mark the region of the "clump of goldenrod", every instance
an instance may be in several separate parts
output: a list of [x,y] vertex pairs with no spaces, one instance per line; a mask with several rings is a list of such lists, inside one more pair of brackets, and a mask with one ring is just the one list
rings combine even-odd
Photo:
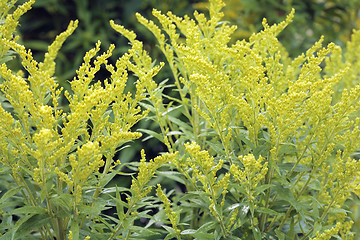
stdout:
[[[12,72],[4,62],[0,67],[1,82],[0,92],[12,108],[0,107],[0,162],[18,187],[6,194],[0,201],[2,207],[6,199],[22,196],[23,200],[19,209],[12,209],[4,218],[17,214],[24,218],[16,224],[26,224],[34,219],[45,218],[35,229],[43,239],[75,239],[92,237],[104,239],[143,237],[205,239],[295,239],[302,235],[304,239],[329,239],[333,236],[351,240],[353,220],[348,213],[346,201],[360,196],[360,169],[357,152],[360,146],[359,112],[360,108],[360,93],[358,60],[359,32],[355,31],[344,52],[333,43],[323,46],[324,36],[302,55],[292,60],[276,36],[290,24],[295,14],[292,10],[284,21],[270,26],[265,18],[262,23],[264,30],[232,45],[231,36],[237,28],[222,21],[224,2],[220,0],[209,0],[209,19],[202,13],[194,12],[194,19],[152,10],[160,26],[138,14],[138,20],[154,34],[173,74],[174,85],[167,86],[166,81],[157,84],[154,78],[165,64],[156,65],[134,33],[111,20],[110,25],[129,40],[131,48],[112,65],[109,60],[113,53],[114,44],[102,53],[100,42],[87,52],[75,78],[70,82],[71,90],[63,90],[56,81],[54,60],[62,44],[77,26],[78,21],[72,21],[66,30],[55,39],[41,63],[34,60],[30,51],[16,42],[12,35],[20,15],[30,8],[32,0],[17,9],[1,26],[2,37],[0,45],[3,56],[9,50],[18,52],[27,75]],[[141,137],[140,133],[132,131],[132,127],[148,115],[159,124],[160,132],[146,131],[164,143],[169,151],[147,162],[144,150],[139,163],[122,163],[115,155],[125,143]],[[125,167],[136,170],[129,187],[108,187],[109,182],[117,175],[124,176],[133,174],[120,171]],[[161,188],[174,181],[163,181],[156,189],[157,197],[151,185],[169,178],[180,184],[174,191],[164,192]],[[135,93],[124,92],[130,72],[137,77]],[[111,76],[99,82],[95,74],[104,67]],[[62,93],[69,103],[67,112],[60,103]],[[176,95],[166,95],[163,90],[172,86]],[[16,236],[18,228],[8,227],[9,235]],[[113,215],[106,215],[105,210],[114,210]],[[10,10],[4,7],[2,18]],[[154,179],[158,172],[162,176]]]
[[[1,1],[2,6],[1,43],[1,58],[9,49],[20,55],[26,75],[12,72],[4,62],[0,67],[0,73],[2,80],[0,86],[1,93],[12,108],[6,110],[0,106],[0,162],[9,172],[18,187],[17,192],[23,196],[24,200],[21,204],[29,208],[44,209],[35,212],[43,215],[48,221],[41,224],[38,228],[42,238],[64,239],[68,229],[72,230],[69,238],[78,239],[80,229],[94,218],[98,217],[106,204],[98,202],[105,186],[120,171],[115,167],[122,164],[120,160],[115,161],[114,157],[124,143],[141,137],[140,133],[130,131],[136,123],[147,115],[148,110],[143,110],[139,104],[145,97],[146,88],[162,66],[153,66],[150,57],[144,65],[138,66],[137,58],[140,46],[136,45],[116,61],[115,65],[110,64],[108,60],[112,55],[114,45],[110,46],[104,53],[100,53],[101,43],[97,43],[95,47],[87,52],[75,78],[70,82],[71,90],[60,88],[54,76],[56,56],[66,39],[77,27],[78,21],[72,21],[64,32],[57,36],[55,40],[49,47],[43,62],[37,62],[32,56],[32,52],[16,42],[18,37],[12,37],[20,16],[28,10],[34,1],[30,1],[17,8],[12,14],[8,14],[9,10],[15,2]],[[140,199],[145,196],[143,189],[151,177],[148,170],[154,175],[156,169],[160,167],[167,155],[165,155],[149,165],[140,165],[138,179],[132,188],[133,195],[132,199]],[[136,84],[136,92],[132,94],[125,91],[129,70],[142,68],[141,73],[137,71],[139,79]],[[96,79],[96,73],[103,67],[109,71],[110,77],[101,82]],[[69,111],[64,111],[59,99],[63,93],[69,103]],[[9,225],[9,234],[16,235],[17,228],[11,230]],[[132,205],[138,201],[132,200]],[[89,211],[92,207],[96,210]]]
[[[172,106],[178,104],[182,115],[168,111],[166,125],[162,127],[177,133],[171,139],[170,150],[180,149],[184,152],[183,145],[189,138],[198,145],[185,145],[185,152],[189,151],[189,146],[196,146],[196,152],[190,152],[196,161],[184,157],[175,163],[175,167],[184,177],[188,189],[210,193],[208,180],[231,173],[226,187],[225,208],[215,207],[215,195],[209,203],[199,196],[199,201],[213,209],[209,212],[223,233],[241,237],[252,236],[258,239],[269,234],[276,238],[282,238],[287,234],[302,234],[306,238],[325,231],[332,223],[327,224],[327,218],[344,208],[345,201],[358,192],[359,183],[358,161],[352,157],[359,147],[359,76],[357,68],[352,67],[359,63],[357,56],[358,31],[354,31],[352,39],[347,45],[345,54],[333,43],[323,46],[324,36],[302,55],[292,60],[276,36],[293,20],[294,11],[290,12],[283,22],[270,26],[264,18],[263,23],[264,31],[252,34],[249,39],[231,43],[231,35],[237,28],[221,21],[224,1],[209,1],[210,18],[195,11],[193,20],[189,16],[179,17],[170,12],[164,13],[153,9],[153,15],[158,19],[159,25],[137,14],[138,20],[150,30],[157,39],[172,71],[179,98],[171,102]],[[202,227],[205,217],[191,222],[193,228]],[[194,212],[203,211],[201,207],[194,207]],[[213,173],[212,177],[208,177],[204,169]],[[322,227],[313,228],[315,223]],[[154,102],[155,111],[159,110]],[[348,214],[343,220],[349,220]]]

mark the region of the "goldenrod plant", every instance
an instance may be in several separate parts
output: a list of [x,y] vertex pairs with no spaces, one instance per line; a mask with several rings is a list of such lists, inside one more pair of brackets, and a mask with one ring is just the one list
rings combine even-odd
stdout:
[[[30,50],[17,43],[14,33],[18,17],[31,8],[32,0],[8,14],[15,1],[3,0],[1,34],[2,63],[0,67],[2,104],[0,108],[0,148],[1,176],[6,184],[0,198],[1,216],[0,231],[1,239],[269,239],[354,239],[360,235],[353,230],[360,220],[348,208],[348,202],[356,202],[360,195],[360,164],[359,160],[360,136],[359,121],[360,93],[358,59],[360,32],[354,30],[352,38],[343,50],[333,43],[323,46],[324,37],[320,38],[308,51],[293,59],[277,39],[277,35],[291,23],[295,13],[291,11],[283,22],[270,26],[264,18],[262,23],[264,28],[261,32],[252,34],[249,40],[230,42],[236,27],[222,22],[224,2],[220,0],[209,0],[209,19],[202,13],[194,12],[194,19],[153,10],[158,24],[137,14],[138,20],[153,33],[168,63],[157,63],[145,50],[135,33],[111,20],[110,26],[129,40],[131,48],[112,65],[108,60],[114,49],[114,44],[102,52],[100,41],[86,53],[74,79],[70,81],[71,90],[63,90],[56,81],[54,60],[66,38],[77,28],[78,21],[72,21],[49,47],[43,62],[34,61]],[[168,150],[148,162],[145,151],[141,151],[139,162],[124,163],[117,153],[134,140],[143,136],[140,132],[151,135],[163,143]],[[21,58],[24,72],[13,72],[7,64],[9,51],[16,52]],[[144,128],[134,132],[135,125],[144,118],[155,121],[159,126],[159,133]],[[173,74],[173,81],[160,81],[155,77],[164,65],[168,64]],[[126,83],[130,74],[137,78],[135,93],[126,92]],[[115,180],[117,176],[127,176],[132,180],[128,187]],[[109,73],[109,79],[96,79],[99,69],[106,69]],[[62,93],[68,101],[67,111],[58,102]],[[165,93],[168,87],[176,93],[170,96]]]
[[[324,1],[314,0],[291,0],[283,1],[263,0],[259,1],[245,0],[223,0],[226,4],[222,11],[225,13],[223,20],[239,26],[232,38],[249,38],[253,32],[262,30],[261,20],[265,18],[272,23],[280,22],[293,7],[296,12],[293,23],[287,27],[287,30],[282,33],[279,37],[291,56],[296,56],[308,48],[322,35],[326,35],[325,42],[335,42],[342,45],[351,38],[352,28],[360,28],[360,20],[359,15],[360,5],[358,0],[350,0],[346,1],[340,0],[328,0]],[[205,10],[209,6],[207,1],[200,1],[193,4],[193,7],[198,10]]]

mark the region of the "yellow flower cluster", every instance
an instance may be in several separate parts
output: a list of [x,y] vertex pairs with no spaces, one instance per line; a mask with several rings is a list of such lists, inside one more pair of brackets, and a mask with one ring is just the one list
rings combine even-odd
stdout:
[[339,207],[343,205],[346,200],[350,197],[352,192],[356,193],[359,197],[360,189],[360,162],[356,160],[349,157],[345,158],[343,157],[341,152],[339,150],[332,166],[334,168],[332,172],[329,172],[329,167],[323,170],[328,172],[322,174],[323,177],[321,187],[319,200],[328,204],[329,204],[329,208],[332,205]]
[[157,194],[164,204],[166,214],[170,221],[172,225],[178,239],[181,239],[180,234],[180,229],[176,228],[179,223],[179,213],[181,212],[174,212],[171,208],[171,204],[169,200],[165,194],[163,192],[159,183],[156,190]]
[[71,171],[67,175],[61,171],[60,171],[58,167],[55,168],[55,172],[59,175],[60,179],[66,183],[74,194],[76,203],[80,202],[82,198],[82,187],[87,185],[87,181],[91,175],[95,172],[99,171],[99,168],[103,166],[104,164],[98,143],[88,142],[81,146],[77,148],[76,154],[71,154],[69,157],[69,162],[71,167]]
[[337,222],[335,226],[330,229],[324,231],[322,234],[316,233],[316,237],[315,238],[311,238],[311,240],[328,240],[332,238],[332,236],[337,235],[338,235],[342,238],[340,239],[352,240],[354,236],[353,234],[349,234],[350,230],[352,226],[353,222]]
[[[209,1],[210,19],[206,18],[204,14],[194,13],[194,20],[187,16],[178,17],[170,12],[164,13],[153,9],[153,14],[159,22],[161,27],[137,14],[138,20],[152,32],[157,39],[172,71],[180,98],[174,101],[182,105],[183,114],[189,121],[191,133],[176,120],[170,119],[166,125],[171,129],[178,130],[198,144],[185,145],[186,151],[190,151],[191,159],[180,159],[176,164],[179,171],[191,182],[192,188],[198,189],[197,180],[210,195],[208,175],[210,179],[214,178],[217,169],[210,155],[214,154],[224,158],[225,167],[229,162],[231,173],[246,191],[250,201],[254,200],[253,191],[262,180],[265,184],[278,183],[279,179],[291,179],[289,183],[291,196],[298,202],[312,185],[319,181],[322,185],[318,196],[324,205],[324,217],[332,209],[341,206],[351,193],[357,193],[359,186],[359,174],[356,170],[356,161],[348,157],[360,147],[358,114],[360,107],[359,68],[352,68],[359,63],[359,31],[354,31],[351,41],[347,44],[345,54],[333,42],[323,47],[324,37],[320,38],[309,50],[294,59],[290,58],[282,44],[278,41],[277,36],[292,20],[295,14],[293,9],[283,22],[270,26],[264,18],[263,22],[264,30],[250,36],[249,40],[238,41],[231,45],[231,36],[237,28],[220,21],[224,2],[220,0]],[[281,194],[276,194],[270,186],[266,195],[261,195],[260,203],[267,208],[270,202],[281,198]],[[280,230],[288,219],[293,209],[292,205],[281,219]],[[244,165],[243,170],[236,164],[239,151],[243,157],[239,159]],[[266,217],[264,212],[259,225],[265,226]],[[342,149],[342,157],[336,157],[337,149]],[[175,137],[175,143],[183,141],[183,137]],[[291,168],[279,170],[283,164]],[[201,154],[200,148],[210,150]],[[210,166],[214,168],[206,173]],[[347,178],[339,178],[345,174]]]
[[[112,65],[109,60],[114,50],[114,44],[101,54],[101,42],[86,53],[74,79],[70,83],[71,89],[64,91],[54,79],[56,56],[65,40],[77,27],[79,21],[71,21],[67,29],[49,46],[43,62],[39,63],[33,59],[31,52],[11,38],[20,16],[31,8],[32,0],[14,10],[14,14],[8,14],[13,2],[1,1],[1,22],[0,58],[10,49],[18,53],[28,76],[12,72],[5,63],[0,65],[0,91],[11,106],[11,112],[0,105],[0,162],[11,170],[15,183],[23,187],[21,191],[32,208],[45,203],[54,231],[44,228],[41,233],[61,239],[61,229],[67,229],[69,222],[84,224],[81,207],[95,207],[95,201],[109,181],[109,176],[115,176],[120,160],[115,161],[114,157],[120,146],[129,141],[139,138],[142,134],[131,131],[132,127],[147,115],[159,124],[161,133],[156,135],[170,151],[147,162],[142,150],[137,176],[133,178],[126,203],[118,198],[117,207],[120,220],[112,231],[110,240],[121,234],[128,238],[140,205],[153,188],[148,185],[158,169],[168,163],[185,177],[186,190],[201,198],[206,207],[203,217],[212,216],[225,238],[232,235],[232,230],[245,232],[243,236],[249,235],[249,227],[259,240],[266,228],[276,227],[276,231],[283,231],[285,224],[302,228],[302,224],[309,228],[307,237],[313,234],[318,239],[329,239],[334,235],[350,238],[351,222],[338,223],[332,229],[334,214],[354,192],[360,197],[360,163],[352,155],[360,146],[360,87],[358,80],[360,73],[360,31],[355,31],[343,54],[341,48],[332,43],[323,47],[323,37],[304,54],[292,60],[276,37],[294,18],[294,9],[282,23],[269,26],[265,18],[263,22],[264,30],[245,40],[231,44],[231,36],[237,28],[220,21],[223,15],[224,0],[209,0],[210,19],[201,13],[194,12],[195,21],[188,16],[178,17],[170,12],[164,14],[156,10],[152,11],[164,30],[137,13],[137,19],[155,35],[173,73],[179,99],[165,96],[173,102],[165,104],[163,91],[166,81],[158,85],[153,79],[165,63],[155,64],[133,32],[111,21],[111,26],[129,40],[131,48]],[[178,239],[180,239],[181,214],[172,210],[170,201],[158,184],[157,193]],[[56,219],[59,208],[51,201],[62,194],[71,195],[71,204],[64,204],[75,216]],[[124,91],[130,71],[137,76],[136,91],[132,94]],[[109,71],[109,78],[99,82],[96,76],[101,67]],[[241,217],[240,202],[251,211],[250,221]],[[288,205],[284,213],[271,209],[279,200]],[[313,233],[310,225],[318,221],[324,222],[319,233]],[[70,105],[66,112],[59,102],[63,93]],[[172,116],[174,109],[183,116]],[[30,189],[27,178],[36,186]],[[69,239],[78,237],[69,232]],[[337,220],[346,218],[345,212]],[[312,210],[315,216],[308,216]],[[311,202],[306,194],[311,194]]]
[[145,153],[143,149],[141,152],[141,160],[139,165],[137,178],[132,180],[131,189],[133,196],[127,200],[133,204],[134,204],[139,200],[145,196],[151,191],[152,187],[146,187],[146,185],[151,179],[155,174],[156,170],[166,163],[175,162],[176,157],[178,153],[167,153],[163,155],[157,157],[153,159],[148,163],[146,163]]
[[261,180],[263,180],[266,175],[268,171],[268,164],[266,161],[263,165],[262,163],[265,159],[260,156],[257,160],[252,154],[240,157],[239,158],[243,165],[243,171],[237,165],[233,164],[231,165],[230,170],[231,174],[235,177],[236,181],[240,184],[240,186],[244,188],[250,201],[254,201],[255,197],[254,195],[254,191],[257,186]]
[[347,89],[348,90],[353,88],[358,85],[358,78],[360,74],[359,69],[359,58],[360,30],[354,30],[351,36],[351,40],[347,42],[346,47],[344,53],[340,46],[336,46],[333,51],[330,57],[326,59],[325,72],[327,76],[332,76],[336,74],[339,70],[347,68],[347,70],[341,82],[338,83],[333,97],[336,102],[340,101],[341,99],[342,92]]
[[35,3],[35,0],[30,0],[22,5],[17,7],[13,13],[10,13],[10,11],[14,6],[16,2],[17,1],[9,0],[1,0],[0,3],[0,17],[1,21],[0,26],[0,56],[1,60],[3,57],[7,52],[10,48],[10,47],[3,43],[8,40],[12,40],[16,41],[20,38],[17,36],[13,35],[19,23],[19,18],[25,13],[29,10],[31,9],[31,5]]
[[[118,159],[115,163],[114,157],[120,146],[127,142],[141,137],[140,133],[131,131],[132,127],[148,114],[149,110],[143,110],[139,104],[146,96],[146,89],[154,96],[157,85],[152,79],[159,71],[162,65],[154,66],[152,60],[142,48],[142,43],[129,36],[134,42],[132,48],[112,65],[108,60],[112,55],[115,45],[111,45],[107,51],[100,53],[101,43],[97,43],[95,47],[85,54],[83,63],[79,68],[76,76],[70,83],[72,89],[65,91],[61,88],[54,77],[55,69],[55,59],[64,42],[78,26],[78,21],[72,21],[64,32],[57,36],[53,43],[49,46],[43,62],[37,62],[32,56],[32,52],[16,42],[17,38],[12,36],[20,16],[28,10],[35,1],[31,0],[15,10],[13,14],[7,14],[16,1],[1,1],[1,11],[2,22],[0,26],[1,34],[0,46],[1,58],[10,49],[18,53],[22,61],[21,63],[27,74],[13,73],[3,61],[0,67],[0,75],[2,79],[0,86],[1,93],[12,107],[10,111],[0,106],[0,162],[10,168],[16,184],[24,187],[24,196],[33,207],[45,203],[54,227],[54,233],[45,228],[42,233],[61,239],[61,229],[68,228],[69,217],[57,222],[55,214],[61,209],[54,205],[52,198],[60,193],[72,195],[72,203],[68,202],[66,208],[74,214],[74,221],[84,221],[78,218],[81,213],[79,206],[92,205],[110,179],[108,174],[113,171],[118,171],[114,168],[121,163]],[[150,173],[154,174],[156,169],[176,155],[165,155],[155,159],[150,164],[140,163],[138,179],[131,189],[140,197],[145,196],[142,189],[149,179]],[[134,72],[139,79],[136,83],[136,93],[124,92],[129,71]],[[108,70],[110,77],[102,82],[96,79],[96,73],[103,67]],[[92,201],[83,201],[85,188],[91,189]],[[69,111],[65,110],[60,104],[63,94],[69,102]],[[32,179],[35,186],[29,188],[26,178]]]
[[[73,235],[72,231],[70,231],[68,236],[68,240],[73,240]],[[87,238],[86,236],[84,240],[90,240],[91,239],[88,235]]]
[[[119,217],[122,221],[118,225],[109,239],[113,239],[121,230],[125,232],[130,230],[127,228],[131,226],[126,223],[126,221],[134,221],[134,218],[126,219],[124,218],[129,218],[129,216],[137,216],[136,206],[141,202],[141,200],[145,197],[151,192],[153,186],[147,186],[149,182],[154,176],[158,168],[162,167],[165,163],[175,162],[177,157],[177,153],[167,153],[163,155],[157,157],[151,160],[147,164],[145,153],[143,149],[141,152],[141,158],[138,169],[138,174],[136,178],[133,178],[130,189],[131,196],[127,197],[127,209],[126,213]],[[157,190],[160,195],[162,194]],[[161,199],[165,200],[163,197]],[[175,221],[175,218],[172,220]]]
[[[226,235],[223,212],[222,208],[224,207],[226,194],[227,194],[230,181],[230,173],[222,174],[222,177],[217,176],[222,168],[225,160],[220,160],[216,163],[213,157],[209,155],[208,151],[202,150],[199,145],[194,142],[185,144],[185,148],[190,156],[189,158],[181,160],[174,162],[178,170],[182,173],[190,180],[193,185],[188,187],[198,189],[200,186],[207,195],[210,202],[209,208],[210,212],[216,219],[220,223],[222,231]],[[221,201],[218,200],[220,196],[222,196]],[[201,184],[198,187],[198,181]]]

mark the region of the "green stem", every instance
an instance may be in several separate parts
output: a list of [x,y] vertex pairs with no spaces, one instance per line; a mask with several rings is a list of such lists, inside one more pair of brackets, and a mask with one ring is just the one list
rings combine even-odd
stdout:
[[[21,192],[25,199],[27,199],[28,203],[33,206],[37,206],[36,200],[35,199],[30,189],[21,175],[18,175],[19,179],[16,179],[14,175],[13,178],[19,187],[20,186],[24,186],[26,190],[26,192],[25,193],[22,189]],[[41,236],[46,235],[46,238],[52,238],[52,235],[48,225],[45,225],[45,230],[40,229]]]
[[[338,189],[330,204],[327,207],[321,216],[319,220],[319,222],[322,222],[327,215],[331,208],[335,202],[337,194],[339,193],[340,189]],[[313,228],[309,230],[309,232],[305,235],[304,236],[302,239],[307,239],[308,235],[309,237],[311,233],[312,233],[314,229]]]
[[[306,189],[310,183],[316,170],[317,169],[313,168],[307,181],[299,193],[298,193],[296,198],[295,201],[299,201],[298,200],[303,193]],[[285,223],[285,222],[289,216],[290,213],[293,209],[294,208],[292,204],[287,211],[278,228],[280,231],[281,229]]]
[[[273,163],[271,162],[271,158],[268,153],[269,169],[267,175],[266,174],[265,184],[271,184],[274,173]],[[266,220],[267,222],[267,218],[268,214],[262,213],[260,219],[260,231],[264,231]],[[265,208],[269,208],[271,190],[270,188],[268,189],[267,190],[265,204]]]
[[[110,240],[114,239],[114,238],[120,230],[122,228],[123,224],[123,222],[121,222],[113,232],[111,236],[110,236],[108,240]],[[132,202],[127,211],[125,215],[124,216],[124,222],[125,220],[130,214],[132,210],[135,205],[135,203],[139,200],[137,199],[133,201]],[[128,238],[128,237],[126,238],[127,240]],[[129,234],[127,235],[129,236]]]

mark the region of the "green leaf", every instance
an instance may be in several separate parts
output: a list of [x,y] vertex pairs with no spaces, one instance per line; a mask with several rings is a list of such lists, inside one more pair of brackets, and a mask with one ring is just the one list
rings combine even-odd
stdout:
[[298,211],[300,207],[298,202],[295,199],[291,190],[287,187],[285,187],[279,184],[278,183],[275,187],[275,189],[278,194],[279,198],[288,202]]
[[153,105],[148,104],[141,102],[140,101],[139,105],[147,109],[150,109],[151,112],[155,112],[155,107],[154,109]]
[[29,220],[32,216],[33,215],[28,215],[23,217],[18,220],[13,228],[11,228],[11,230],[1,238],[1,240],[5,239],[9,239],[14,240],[16,239],[16,233],[21,226],[23,224]]
[[257,207],[256,210],[257,212],[264,213],[271,215],[281,215],[281,213],[279,213],[271,209],[262,207]]
[[115,177],[113,176],[115,176],[119,173],[115,171],[114,171],[112,172],[111,172],[107,174],[102,178],[101,185],[98,187],[103,188]]
[[300,151],[297,149],[295,144],[287,143],[283,144],[281,144],[278,155],[280,156],[284,154],[285,155],[292,155]]
[[215,234],[211,233],[198,232],[192,235],[198,240],[204,240],[215,239],[214,235]]
[[224,155],[224,149],[222,144],[218,142],[214,143],[213,143],[209,141],[205,142],[218,154],[220,155]]
[[175,181],[180,183],[185,184],[185,182],[183,178],[181,178],[182,174],[178,172],[170,171],[157,171],[157,174],[160,176],[164,176],[170,179],[175,180]]
[[172,235],[172,237],[175,237],[175,233],[176,234],[174,229],[172,227],[165,225],[160,226],[163,227],[165,230],[166,228],[166,230],[169,234],[166,236]]
[[54,189],[57,194],[53,197],[52,196],[51,201],[56,207],[60,207],[63,210],[68,214],[71,214],[72,208],[72,197],[70,194],[66,193],[64,193],[60,190],[56,188],[54,188]]
[[262,184],[264,185],[259,185],[255,188],[254,193],[255,197],[256,196],[261,193],[262,193],[267,189],[272,187],[276,185],[273,184]]
[[115,198],[116,204],[116,209],[118,217],[120,221],[124,221],[123,220],[125,216],[124,211],[124,207],[123,209],[124,204],[122,200],[121,199],[118,188],[116,186],[116,200]]
[[24,235],[25,236],[30,232],[33,230],[37,230],[39,229],[50,222],[50,217],[48,216],[41,215],[35,214],[37,215],[30,215],[29,214],[30,218],[26,218],[26,220],[19,226],[17,231],[15,235],[15,239],[24,239]]
[[[306,165],[298,164],[293,171],[296,172],[306,172],[312,170]],[[290,171],[293,167],[294,165],[295,167],[295,163],[284,163],[282,164],[278,164],[279,168],[285,170]]]
[[204,224],[196,231],[199,232],[207,232],[213,229],[216,223],[214,222],[209,222]]
[[237,135],[235,136],[245,143],[245,145],[251,149],[253,151],[255,150],[255,146],[249,139],[247,135],[248,135],[248,131],[246,130],[241,129]]
[[168,109],[162,113],[162,116],[166,116],[165,115],[169,116],[169,114],[175,110],[179,109],[180,108],[184,106],[180,105],[177,105],[179,106],[170,107],[166,108]]
[[146,129],[138,129],[139,132],[142,132],[147,134],[151,136],[156,138],[157,139],[161,142],[164,142],[164,136],[163,138],[162,134],[157,133],[154,131]]
[[44,217],[44,215],[28,215],[21,217],[11,229],[5,234],[0,237],[1,240],[14,240],[18,239],[22,240],[25,239],[29,239],[29,233],[33,230],[37,230],[46,224],[49,223],[50,219],[49,217]]
[[255,239],[256,240],[261,240],[261,233],[258,227],[254,226],[252,226],[252,229],[253,235]]
[[71,229],[73,236],[73,240],[79,240],[79,223],[76,221],[72,221],[71,224]]
[[190,125],[182,121],[178,118],[171,116],[167,116],[167,117],[170,121],[174,123],[182,129],[185,130],[193,131],[192,130],[191,126],[188,126]]
[[181,235],[191,235],[197,232],[195,231],[197,230],[191,229],[187,229],[183,231],[182,230]]
[[275,232],[279,240],[285,240],[286,235],[278,229],[276,229]]
[[291,239],[295,239],[295,224],[293,216],[291,219],[289,231],[287,233],[287,237]]
[[95,204],[94,206],[85,205],[83,204],[78,207],[79,211],[82,215],[91,215],[96,216],[100,215],[101,211],[111,208],[109,207],[105,207],[99,204]]
[[36,214],[43,215],[47,214],[47,212],[45,208],[38,206],[25,206],[23,207],[17,208],[12,211],[11,213],[14,214]]
[[[105,194],[112,193],[116,192],[115,193],[119,191],[120,192],[129,191],[129,189],[124,187],[120,187],[116,186],[118,187],[110,187],[103,189],[102,193]],[[131,173],[130,175],[132,175]]]
[[183,133],[179,131],[169,131],[171,132],[167,132],[166,135],[166,136],[179,135],[183,135]]
[[20,190],[24,187],[20,186],[18,187],[12,188],[9,190],[1,197],[0,202],[1,203],[5,202],[5,201],[19,192],[20,192]]
[[253,155],[257,158],[260,156],[267,156],[272,147],[271,144],[271,142],[266,141],[260,144],[256,147],[255,148],[253,151]]
[[177,238],[176,237],[176,233],[174,232],[172,233],[168,233],[164,239],[165,240],[169,240]]
[[3,56],[0,60],[0,64],[6,63],[6,62],[10,61],[16,57],[14,56]]
[[241,238],[234,236],[230,236],[228,237],[227,238],[227,239],[232,240],[241,240]]

